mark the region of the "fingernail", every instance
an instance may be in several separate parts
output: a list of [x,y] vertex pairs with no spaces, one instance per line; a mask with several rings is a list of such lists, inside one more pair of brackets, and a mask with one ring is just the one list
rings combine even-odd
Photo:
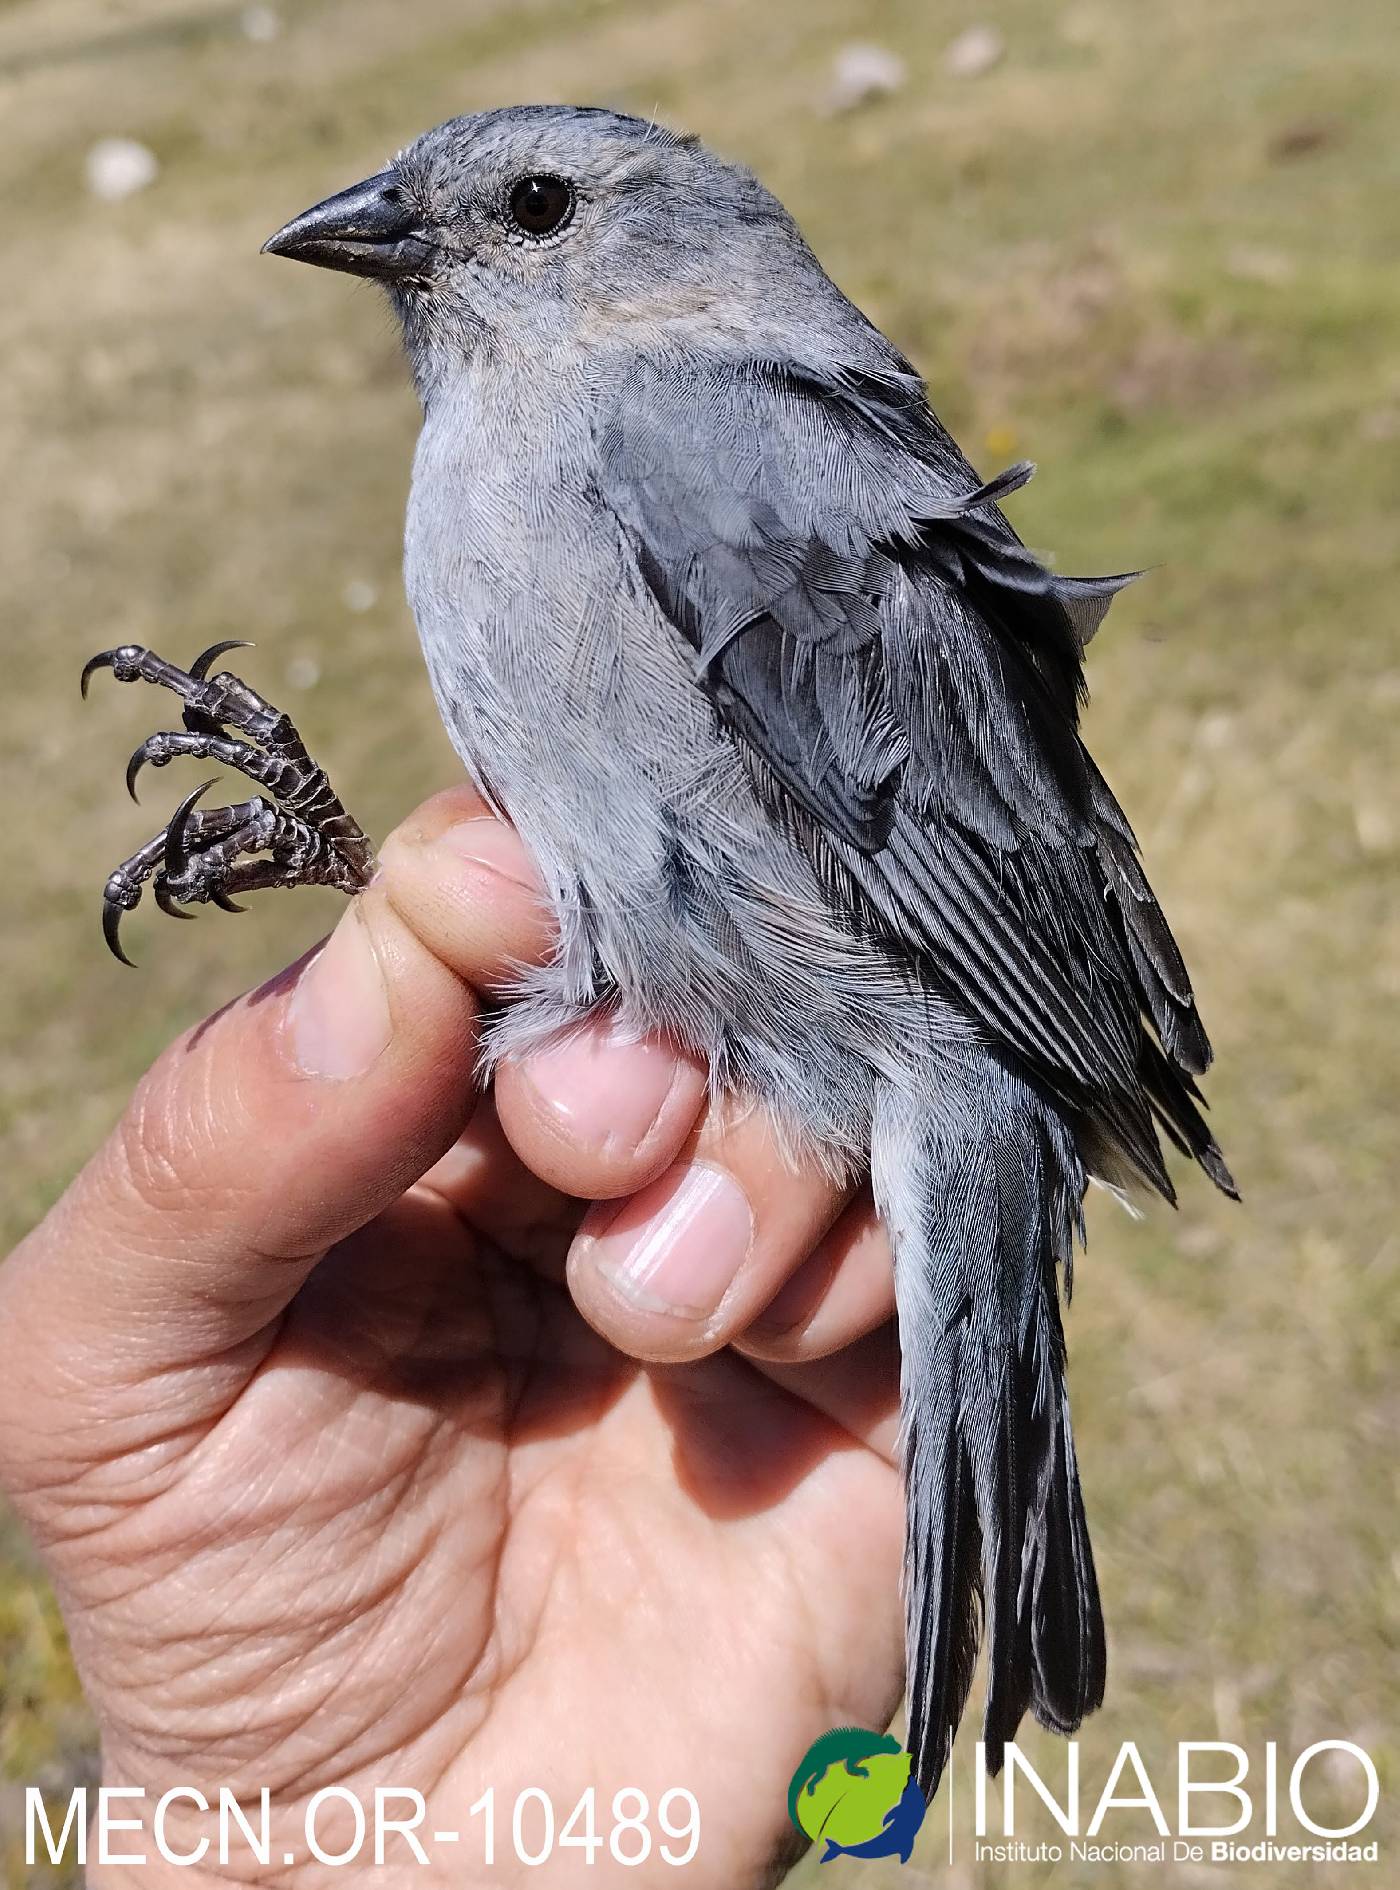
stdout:
[[533,862],[513,829],[492,816],[479,816],[447,828],[434,843],[520,887],[537,894],[541,892],[541,883]]
[[685,1170],[679,1180],[667,1175],[635,1195],[601,1234],[590,1239],[588,1259],[618,1292],[639,1309],[703,1319],[715,1312],[748,1252],[754,1229],[747,1197],[727,1172],[698,1162]]
[[563,1039],[557,1046],[524,1059],[522,1067],[540,1098],[569,1126],[571,1136],[583,1150],[600,1153],[641,1149],[666,1104],[681,1068],[674,1050],[650,1039],[625,1039],[613,1033],[584,1028]]
[[363,1075],[388,1045],[391,1029],[388,999],[379,963],[363,920],[352,906],[302,974],[290,999],[286,1027],[295,1064],[307,1075],[344,1080]]

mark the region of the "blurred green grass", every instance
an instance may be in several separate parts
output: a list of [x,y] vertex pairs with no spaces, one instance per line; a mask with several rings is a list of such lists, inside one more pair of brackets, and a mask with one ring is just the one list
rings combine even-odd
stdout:
[[[791,206],[833,273],[928,373],[936,405],[985,471],[1027,453],[1043,470],[1014,512],[1024,535],[1073,570],[1155,565],[1092,648],[1090,738],[1132,817],[1197,978],[1220,1058],[1210,1098],[1247,1201],[1234,1211],[1187,1178],[1183,1210],[1133,1223],[1099,1203],[1070,1325],[1076,1416],[1112,1637],[1110,1703],[1085,1733],[1086,1773],[1134,1737],[1156,1775],[1180,1738],[1356,1739],[1396,1782],[1394,1525],[1400,804],[1396,792],[1400,455],[1400,148],[1394,136],[1400,21],[1390,0],[1354,0],[1342,21],[1304,0],[996,5],[1007,57],[976,81],[946,75],[942,48],[976,13],[912,0],[680,0],[475,0],[283,5],[280,38],[250,42],[236,7],[15,0],[0,9],[0,93],[9,145],[0,441],[12,481],[0,518],[7,925],[0,995],[0,1137],[8,1233],[31,1225],[112,1120],[133,1077],[172,1031],[305,946],[335,911],[328,896],[264,901],[254,919],[174,930],[143,914],[129,928],[139,979],[108,961],[95,927],[100,881],[174,799],[175,776],[151,776],[143,816],[120,793],[121,762],[161,712],[154,696],[99,686],[82,708],[75,676],[92,650],[129,639],[181,656],[219,637],[256,637],[247,674],[288,705],[375,832],[458,771],[433,711],[398,581],[400,518],[417,413],[376,293],[258,259],[258,243],[290,213],[371,169],[418,129],[455,112],[535,97],[606,103],[683,122],[754,166]],[[14,1819],[19,1782],[84,1777],[89,1738],[53,1608],[12,1528],[0,1527],[0,1858],[21,1885]],[[834,50],[872,36],[908,61],[900,94],[835,120],[820,111]],[[82,153],[104,134],[139,136],[163,163],[152,189],[116,206],[85,194]],[[941,1863],[935,1838],[905,1872],[851,1869],[850,1882],[1001,1886],[1018,1867]],[[1238,1868],[1230,1878],[1295,1886],[1334,1880],[1327,1865]],[[1055,1884],[1105,1883],[1102,1869],[1064,1864]],[[1124,1864],[1113,1883],[1161,1881]]]

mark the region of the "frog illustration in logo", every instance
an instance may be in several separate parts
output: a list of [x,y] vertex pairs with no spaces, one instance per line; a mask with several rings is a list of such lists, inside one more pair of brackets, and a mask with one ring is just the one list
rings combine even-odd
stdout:
[[873,1858],[895,1856],[906,1863],[926,1813],[926,1802],[911,1772],[912,1758],[891,1735],[878,1735],[860,1728],[837,1728],[817,1739],[798,1766],[789,1786],[788,1809],[793,1824],[812,1840],[826,1842],[820,1860],[824,1864],[839,1855]]

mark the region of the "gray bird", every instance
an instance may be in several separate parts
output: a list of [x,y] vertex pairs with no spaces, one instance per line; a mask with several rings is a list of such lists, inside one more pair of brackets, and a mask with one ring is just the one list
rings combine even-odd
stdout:
[[[1121,1191],[1144,1181],[1171,1200],[1158,1131],[1234,1193],[1193,1083],[1211,1057],[1182,958],[1141,869],[1132,830],[1078,735],[1083,645],[1127,576],[1083,580],[1053,574],[1023,547],[998,505],[1032,474],[1024,463],[984,485],[934,415],[914,368],[829,280],[786,211],[751,175],[687,137],[608,111],[533,106],[456,119],[424,135],[378,175],[299,216],[265,246],[274,253],[380,280],[399,315],[424,416],[407,516],[406,579],[439,708],[470,775],[537,858],[559,922],[559,950],[493,1025],[491,1057],[538,1048],[602,1007],[634,1032],[662,1031],[707,1059],[713,1091],[748,1091],[770,1109],[791,1145],[854,1177],[867,1165],[893,1240],[902,1362],[909,1740],[925,1792],[935,1789],[967,1696],[984,1624],[989,1657],[984,1735],[992,1768],[1027,1711],[1068,1734],[1104,1696],[1105,1636],[1070,1427],[1060,1306],[1089,1178]],[[190,811],[108,882],[112,926],[154,873],[162,904],[310,877],[360,884],[368,849],[286,723],[241,684],[127,648],[95,660],[180,690],[187,728],[136,759],[213,753],[275,790],[232,813]],[[296,792],[225,724],[295,765]],[[273,857],[231,867],[230,833]]]

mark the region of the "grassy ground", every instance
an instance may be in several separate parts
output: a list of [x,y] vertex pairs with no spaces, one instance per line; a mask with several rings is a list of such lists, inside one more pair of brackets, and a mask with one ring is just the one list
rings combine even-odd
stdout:
[[[975,14],[918,0],[624,0],[349,0],[284,6],[276,42],[249,42],[235,6],[12,0],[0,9],[0,103],[7,129],[7,292],[0,300],[0,450],[11,477],[0,523],[6,686],[0,696],[9,918],[0,1002],[0,1145],[9,1231],[29,1225],[110,1122],[133,1076],[172,1030],[314,937],[330,909],[309,896],[179,931],[146,917],[131,928],[139,979],[108,961],[95,927],[100,879],[151,825],[120,794],[120,762],[152,724],[153,700],[102,686],[82,709],[75,676],[91,650],[127,639],[190,655],[219,636],[257,637],[248,673],[295,710],[356,808],[378,831],[456,768],[433,714],[398,582],[399,524],[416,413],[375,292],[258,259],[257,244],[290,213],[369,170],[422,125],[490,102],[569,97],[662,113],[751,162],[792,206],[834,273],[928,373],[937,403],[985,471],[1027,453],[1043,470],[1014,513],[1026,536],[1074,570],[1157,564],[1093,648],[1091,739],[1143,837],[1153,876],[1189,953],[1221,1057],[1211,1101],[1247,1201],[1236,1210],[1189,1182],[1180,1216],[1098,1213],[1071,1323],[1076,1412],[1113,1641],[1110,1703],[1085,1736],[1086,1781],[1131,1737],[1164,1778],[1178,1739],[1359,1740],[1396,1781],[1394,1513],[1400,808],[1395,787],[1400,370],[1400,150],[1393,133],[1400,23],[1389,0],[1353,0],[1344,24],[1312,0],[1010,0],[994,8],[1008,56],[980,80],[947,77],[941,49]],[[0,1527],[1,1822],[19,1781],[81,1774],[87,1735],[54,1611],[14,1535]],[[835,48],[874,35],[909,62],[900,95],[835,121],[818,110]],[[157,186],[116,207],[84,194],[81,156],[94,137],[138,135],[163,162]],[[846,1866],[849,1882],[1001,1886],[1043,1873],[943,1858],[935,1836],[905,1872]],[[1187,1870],[1064,1865],[1055,1884],[1194,1882]],[[1339,1880],[1338,1868],[1292,1864],[1229,1874],[1281,1887]],[[176,783],[155,776],[147,800],[164,808]],[[1390,1882],[1386,1859],[1346,1880]]]

